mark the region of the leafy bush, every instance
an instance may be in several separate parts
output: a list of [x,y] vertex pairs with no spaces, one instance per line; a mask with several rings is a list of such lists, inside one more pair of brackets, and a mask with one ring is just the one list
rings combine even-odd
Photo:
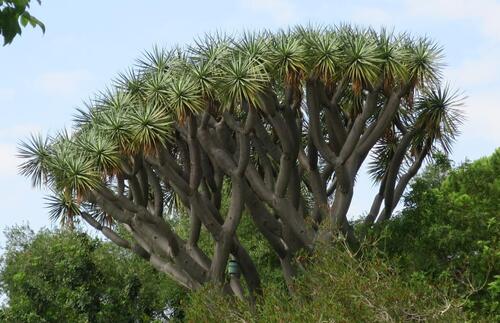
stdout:
[[411,192],[406,196],[406,205],[403,211],[385,227],[381,245],[388,255],[396,260],[399,267],[408,274],[419,272],[434,281],[449,281],[453,283],[455,293],[463,298],[472,318],[491,316],[492,320],[500,320],[500,250],[499,246],[500,236],[500,148],[492,156],[469,162],[453,170],[444,162],[431,165],[413,184]]
[[223,296],[217,289],[210,286],[191,294],[189,303],[185,304],[187,320],[191,322],[366,322],[411,321],[423,320],[448,322],[463,321],[465,318],[456,300],[450,299],[444,294],[417,277],[408,281],[403,280],[381,257],[367,250],[364,254],[353,255],[342,243],[338,242],[332,245],[320,245],[313,255],[298,257],[305,269],[294,282],[292,297],[280,284],[270,284],[264,287],[263,295],[253,308],[231,297]]
[[145,262],[111,244],[92,238],[81,232],[57,231],[41,231],[35,235],[32,231],[25,227],[13,227],[7,233],[8,240],[0,271],[1,290],[8,299],[0,312],[0,322],[148,322],[175,314],[175,309],[185,292],[163,274],[157,272]]

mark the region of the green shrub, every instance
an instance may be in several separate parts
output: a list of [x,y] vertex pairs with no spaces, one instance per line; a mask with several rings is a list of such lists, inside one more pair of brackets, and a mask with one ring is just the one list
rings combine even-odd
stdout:
[[292,297],[280,284],[270,284],[264,287],[263,295],[253,309],[232,297],[223,296],[214,288],[209,286],[191,295],[188,303],[184,305],[187,321],[192,322],[376,322],[399,321],[417,321],[421,320],[441,322],[465,321],[465,317],[457,300],[451,299],[419,277],[406,281],[379,256],[367,250],[363,255],[353,255],[339,242],[332,245],[321,245],[311,256],[299,258],[303,264],[304,269],[294,282]]
[[418,272],[435,282],[444,281],[452,282],[455,294],[463,298],[472,320],[489,317],[494,321],[500,321],[500,283],[498,282],[500,273],[500,210],[500,148],[492,156],[480,159],[474,162],[465,164],[453,170],[438,164],[431,165],[413,184],[411,192],[406,196],[406,205],[400,215],[391,221],[383,229],[383,236],[379,243],[381,247],[395,262],[401,271],[410,274]]
[[7,299],[0,311],[0,322],[151,322],[175,311],[185,292],[163,274],[157,272],[147,263],[122,249],[79,232],[41,230],[36,234],[25,227],[14,227],[7,231],[7,245],[1,260],[0,275],[0,288]]

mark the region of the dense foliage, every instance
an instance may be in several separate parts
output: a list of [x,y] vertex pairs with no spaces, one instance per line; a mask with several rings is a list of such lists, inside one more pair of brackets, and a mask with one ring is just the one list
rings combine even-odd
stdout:
[[[10,44],[16,36],[22,34],[22,27],[26,27],[29,23],[33,27],[40,27],[44,33],[45,31],[45,25],[39,20],[28,12],[31,0],[0,0],[0,36],[3,36],[4,41],[4,45]],[[41,5],[41,0],[36,1]]]
[[461,322],[467,320],[461,308],[459,300],[453,299],[424,280],[406,280],[395,271],[383,258],[367,249],[364,256],[352,254],[341,241],[331,245],[321,245],[314,254],[300,258],[305,270],[294,280],[291,296],[281,285],[271,282],[264,287],[263,296],[259,299],[254,307],[223,295],[217,289],[210,286],[192,293],[186,309],[186,319],[191,322],[400,322],[419,321],[442,322]]
[[6,298],[5,303],[0,312],[0,322],[149,322],[177,314],[173,312],[178,307],[178,303],[185,292],[173,282],[149,266],[143,261],[108,243],[104,243],[83,233],[63,231],[41,231],[35,234],[25,227],[15,227],[6,232],[8,242],[1,262],[0,275],[1,291]]
[[441,156],[436,163],[428,167],[425,173],[412,184],[412,189],[405,200],[405,209],[383,229],[383,237],[380,242],[382,249],[395,259],[398,266],[409,275],[422,275],[436,282],[447,280],[454,286],[457,294],[464,298],[466,307],[473,313],[484,316],[491,315],[494,320],[500,320],[500,148],[492,155],[473,162],[468,162],[457,168],[452,170],[446,159]]
[[[189,289],[197,289],[210,281],[230,288],[235,295],[242,297],[242,285],[237,281],[228,281],[225,271],[229,260],[236,262],[251,296],[258,295],[261,289],[261,278],[254,258],[237,235],[242,217],[249,217],[278,258],[283,276],[289,286],[296,272],[295,256],[304,250],[311,252],[318,241],[328,240],[342,232],[355,247],[358,239],[347,216],[354,191],[356,177],[363,163],[371,156],[370,171],[380,188],[366,221],[370,224],[389,219],[405,188],[429,154],[439,148],[448,152],[461,124],[461,95],[442,82],[442,49],[428,38],[342,25],[338,27],[299,27],[285,31],[245,34],[241,37],[209,36],[184,49],[164,50],[156,48],[139,60],[135,68],[119,76],[112,87],[99,95],[77,114],[73,131],[46,137],[36,136],[20,146],[21,170],[37,186],[46,186],[53,191],[50,200],[50,215],[71,227],[76,219],[85,221],[119,246],[129,249]],[[169,219],[184,215],[190,219],[189,235],[182,236]],[[208,232],[212,247],[209,252],[198,244],[202,227]],[[126,237],[115,230],[118,223],[127,231]],[[229,208],[223,208],[222,199],[227,197]]]

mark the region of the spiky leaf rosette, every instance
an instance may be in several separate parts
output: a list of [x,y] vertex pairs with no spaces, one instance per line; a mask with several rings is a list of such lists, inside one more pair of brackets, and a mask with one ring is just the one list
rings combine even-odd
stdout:
[[131,144],[132,149],[137,152],[141,150],[149,154],[157,150],[159,145],[163,145],[170,136],[172,120],[165,110],[158,106],[149,104],[150,105],[140,106],[133,110],[127,115],[128,119],[128,127],[130,127],[131,135],[132,135]]
[[234,41],[229,36],[220,33],[212,34],[206,34],[205,37],[195,40],[195,44],[187,48],[188,55],[192,61],[197,62],[203,61],[212,62],[216,64],[220,64],[228,55],[230,55],[232,50],[230,46]]
[[377,45],[380,51],[380,57],[382,61],[381,69],[382,69],[384,80],[384,90],[387,94],[392,86],[395,84],[401,84],[408,80],[408,70],[404,63],[405,55],[407,54],[403,44],[404,36],[396,36],[383,28],[379,35],[375,35]]
[[407,40],[406,49],[407,47],[406,60],[406,66],[411,84],[413,87],[425,89],[424,88],[438,84],[442,74],[442,70],[443,48],[425,37],[417,40]]
[[199,83],[196,82],[193,78],[186,75],[178,75],[174,74],[170,79],[166,88],[167,106],[177,116],[178,120],[183,121],[188,114],[197,114],[203,110],[204,106],[202,98],[202,90]]
[[49,218],[53,221],[59,221],[62,225],[66,225],[68,222],[72,223],[72,219],[68,219],[80,214],[80,206],[74,198],[73,195],[66,191],[54,191],[45,198],[47,207],[49,212]]
[[229,59],[222,67],[222,72],[218,82],[219,94],[222,98],[221,102],[224,102],[226,107],[240,104],[245,101],[257,107],[260,106],[259,96],[264,92],[269,81],[269,77],[262,63],[250,58],[239,55]]
[[143,74],[131,68],[125,72],[119,73],[117,77],[113,82],[113,84],[118,90],[128,94],[132,96],[132,98],[136,99],[145,100],[144,85],[144,79],[141,74]]
[[154,72],[146,75],[144,83],[144,94],[147,102],[151,104],[158,105],[166,105],[167,103],[168,87],[170,80],[166,72],[161,71],[159,72]]
[[125,111],[130,109],[134,102],[133,97],[128,92],[117,89],[111,88],[107,88],[106,90],[100,93],[96,100],[96,111],[109,109],[119,111]]
[[436,86],[425,89],[420,97],[417,99],[416,106],[417,119],[414,125],[423,132],[422,137],[427,138],[433,142],[438,142],[442,149],[447,153],[450,153],[452,144],[460,133],[459,128],[465,117],[459,107],[463,106],[465,97],[458,90],[452,90],[448,84],[443,87]]
[[377,80],[380,74],[382,59],[381,61],[380,53],[374,40],[367,34],[361,34],[357,32],[355,34],[347,33],[343,36],[344,40],[344,45],[345,75],[352,85],[353,92],[358,95],[360,94],[362,89],[367,86],[372,86]]
[[168,51],[155,45],[151,51],[145,51],[142,58],[138,59],[136,65],[142,70],[147,73],[153,73],[164,72],[168,69],[169,63],[174,54],[174,51]]
[[269,36],[267,33],[250,33],[248,32],[243,34],[243,37],[239,40],[233,42],[235,49],[243,56],[256,61],[260,63],[268,63],[268,57],[270,53]]
[[104,174],[113,174],[119,171],[119,165],[121,156],[118,145],[107,137],[95,130],[92,130],[78,135],[75,140],[76,145],[86,158],[87,158]]
[[340,41],[335,33],[326,31],[325,33],[319,34],[309,30],[300,30],[301,34],[307,46],[307,58],[309,67],[308,67],[312,74],[324,82],[328,87],[337,81],[341,75],[341,70],[343,58]]
[[216,88],[217,77],[219,74],[219,70],[216,64],[212,61],[202,61],[200,62],[186,65],[192,76],[193,80],[198,83],[199,90],[202,96],[203,97],[209,100],[214,100],[216,97]]
[[57,155],[52,161],[52,173],[54,177],[54,186],[59,190],[68,190],[80,198],[84,197],[85,194],[101,185],[101,175],[91,161],[80,156]]
[[371,159],[368,165],[368,173],[373,181],[374,182],[380,182],[384,177],[392,159],[396,150],[398,143],[398,138],[392,131],[391,133],[379,139],[372,152]]
[[132,138],[132,131],[129,124],[128,119],[128,111],[119,111],[112,109],[107,109],[99,112],[99,117],[94,124],[94,126],[101,135],[105,136],[118,146],[121,151],[127,153],[131,151],[132,145],[131,146]]
[[32,135],[28,142],[21,142],[19,149],[18,157],[19,157],[25,160],[19,167],[21,175],[32,178],[31,179],[33,186],[39,187],[47,183],[48,171],[48,164],[50,157],[50,138],[45,136],[45,138],[40,135]]
[[302,79],[305,75],[306,71],[306,63],[307,55],[306,48],[300,38],[295,35],[290,33],[282,32],[272,38],[271,45],[271,49],[269,57],[269,63],[276,72],[279,78],[283,81],[285,85],[295,88],[299,86]]

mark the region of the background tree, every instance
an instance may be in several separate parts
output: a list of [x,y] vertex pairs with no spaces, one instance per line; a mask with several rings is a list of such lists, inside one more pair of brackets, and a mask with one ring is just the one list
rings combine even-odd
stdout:
[[[238,237],[237,228],[244,214],[248,215],[279,259],[283,275],[289,286],[297,269],[292,260],[299,250],[311,251],[317,242],[341,233],[355,247],[357,238],[347,218],[358,170],[371,153],[376,157],[374,169],[381,183],[378,200],[385,200],[385,208],[378,218],[389,219],[410,178],[415,175],[426,157],[440,146],[447,150],[455,135],[462,116],[456,107],[461,104],[461,97],[441,83],[441,48],[428,39],[346,26],[335,28],[300,27],[275,33],[245,34],[239,38],[208,36],[190,47],[168,51],[155,48],[138,61],[136,67],[116,78],[114,87],[103,92],[75,117],[75,127],[71,133],[63,132],[51,137],[34,136],[20,147],[20,156],[25,159],[20,172],[31,178],[35,186],[46,185],[52,190],[51,214],[71,226],[75,219],[82,219],[120,246],[131,250],[187,288],[195,290],[210,280],[241,297],[245,285],[251,296],[260,291],[260,277],[254,261]],[[225,269],[230,256],[237,262],[247,284],[240,285],[236,275],[226,278]],[[181,236],[172,225],[172,218],[188,215],[191,227],[187,236]],[[198,245],[201,230],[206,230],[214,243],[209,253]],[[118,222],[128,231],[129,238],[120,234],[114,229]],[[229,208],[223,208],[222,197],[229,191]]]
[[427,167],[424,173],[413,182],[411,191],[405,198],[405,207],[401,213],[384,227],[380,246],[407,275],[423,275],[435,282],[442,280],[451,281],[457,294],[466,300],[465,306],[471,311],[473,320],[489,316],[491,321],[500,320],[500,226],[498,205],[500,205],[500,148],[494,154],[452,169],[448,160],[443,156],[437,156],[436,162]]
[[[33,27],[40,27],[44,33],[45,31],[45,25],[35,17],[30,14],[27,10],[30,6],[30,0],[0,0],[0,35],[2,35],[4,40],[4,46],[11,43],[16,36],[22,34],[22,27],[26,27],[29,23]],[[41,0],[36,1],[41,5]]]
[[104,243],[81,232],[57,231],[41,231],[35,234],[26,227],[13,227],[6,232],[7,242],[0,269],[0,288],[7,300],[0,312],[0,320],[4,322],[151,322],[173,316],[179,308],[179,300],[184,296],[185,292],[164,275],[159,273],[142,260],[109,243]]

